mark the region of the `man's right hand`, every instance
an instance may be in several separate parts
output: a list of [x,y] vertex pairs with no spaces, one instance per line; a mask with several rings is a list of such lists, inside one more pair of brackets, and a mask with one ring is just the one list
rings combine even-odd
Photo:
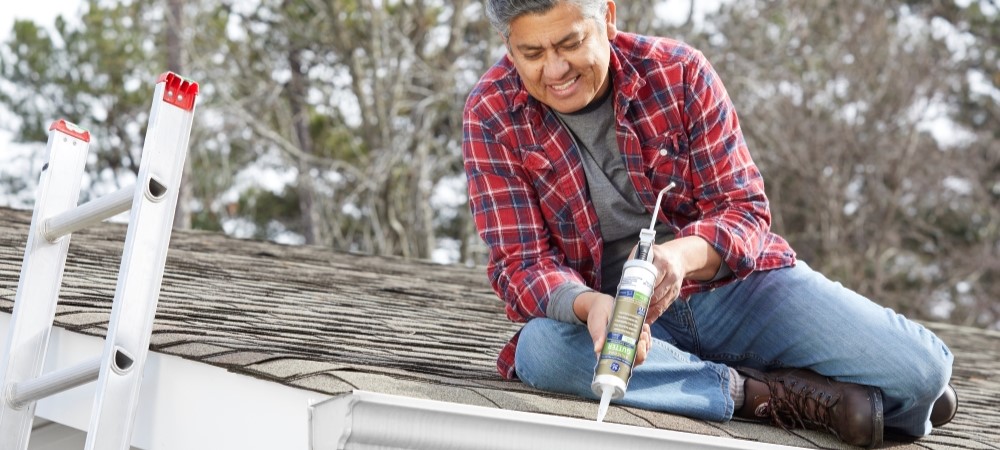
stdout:
[[[613,297],[596,291],[591,291],[579,295],[574,302],[574,311],[579,318],[586,323],[594,345],[595,359],[599,359],[607,334],[607,329],[613,309],[614,301]],[[649,324],[644,323],[637,345],[635,362],[633,366],[636,367],[643,363],[652,344],[651,333]]]

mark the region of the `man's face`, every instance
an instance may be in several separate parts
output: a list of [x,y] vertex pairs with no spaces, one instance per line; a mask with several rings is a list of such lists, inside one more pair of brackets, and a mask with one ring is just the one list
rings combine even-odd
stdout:
[[618,33],[614,25],[615,7],[614,1],[608,1],[608,11],[603,24],[589,17],[584,17],[578,7],[564,1],[544,14],[525,14],[512,21],[508,43],[508,51],[516,69],[528,91],[533,97],[561,113],[571,113],[579,110],[606,92],[610,85],[609,80],[610,40]]

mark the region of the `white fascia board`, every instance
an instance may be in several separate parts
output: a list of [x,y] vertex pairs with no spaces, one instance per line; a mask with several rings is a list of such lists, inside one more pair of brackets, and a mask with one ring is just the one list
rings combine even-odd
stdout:
[[313,405],[311,416],[312,450],[389,448],[394,449],[492,449],[571,448],[575,450],[627,448],[631,450],[648,449],[789,449],[793,447],[673,431],[592,421],[559,416],[514,411],[381,394],[363,391],[354,391]]
[[[156,352],[148,352],[133,431],[131,446],[144,450],[211,449],[268,450],[307,450],[309,446],[309,406],[331,396],[229,372],[218,367]],[[35,416],[83,431],[87,430],[94,401],[96,383],[89,383],[38,401]],[[73,365],[101,355],[104,344],[103,338],[68,331],[59,327],[53,327],[43,373]],[[11,315],[0,312],[0,343],[6,344]]]

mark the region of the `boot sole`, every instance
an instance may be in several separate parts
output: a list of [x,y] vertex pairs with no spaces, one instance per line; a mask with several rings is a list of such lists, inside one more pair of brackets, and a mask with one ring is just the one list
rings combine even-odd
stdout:
[[872,440],[868,448],[873,448],[882,445],[883,441],[884,420],[883,409],[883,401],[881,391],[874,387],[867,387],[872,408],[873,408],[873,415]]

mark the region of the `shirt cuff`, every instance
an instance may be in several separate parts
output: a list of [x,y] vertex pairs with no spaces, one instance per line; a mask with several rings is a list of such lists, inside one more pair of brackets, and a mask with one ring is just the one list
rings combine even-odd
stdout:
[[578,283],[568,282],[557,287],[550,297],[546,312],[546,317],[563,322],[582,325],[584,323],[576,315],[573,308],[574,302],[577,296],[586,292],[592,292],[593,290],[586,286]]

